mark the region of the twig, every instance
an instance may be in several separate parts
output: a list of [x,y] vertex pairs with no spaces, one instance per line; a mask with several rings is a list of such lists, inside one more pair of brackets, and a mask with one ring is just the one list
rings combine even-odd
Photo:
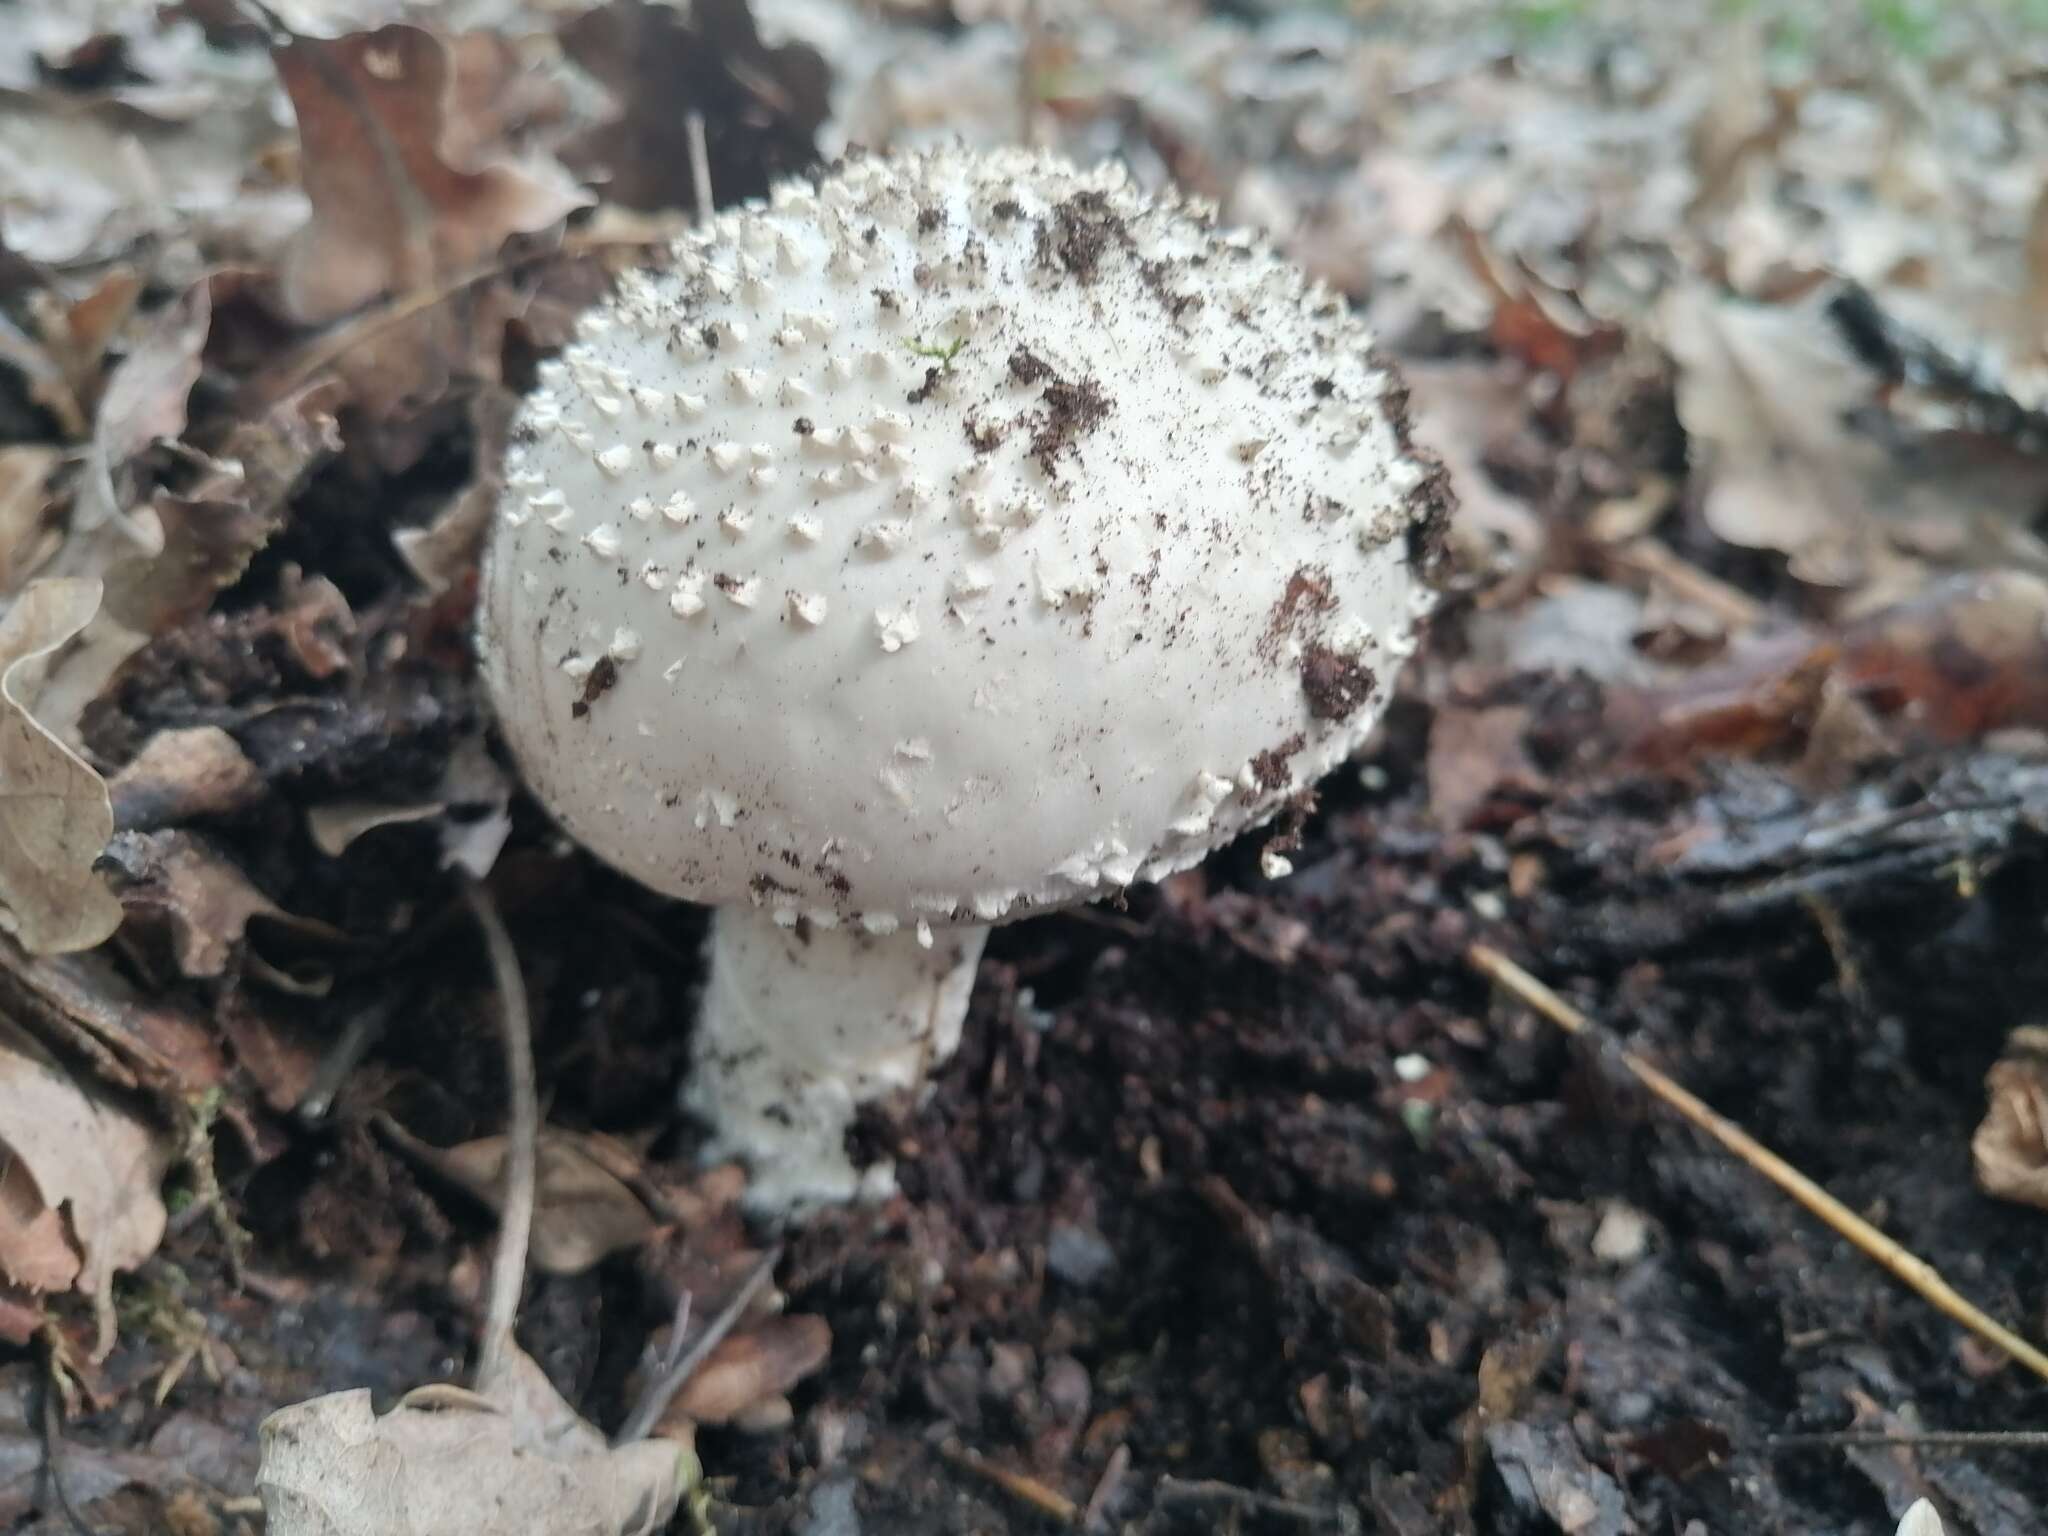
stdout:
[[346,1081],[384,1033],[394,1005],[389,997],[378,997],[349,1013],[336,1037],[317,1062],[308,1087],[293,1112],[303,1126],[316,1126],[326,1119]]
[[1766,1443],[1773,1448],[1875,1448],[1900,1447],[1921,1450],[1965,1450],[2002,1449],[2036,1451],[2048,1450],[2048,1431],[1944,1431],[1898,1432],[1847,1431],[1780,1434],[1769,1437]]
[[1660,582],[1681,599],[1713,614],[1729,631],[1743,631],[1757,628],[1769,614],[1765,607],[1736,588],[1686,562],[1658,538],[1643,535],[1611,552],[1615,564]]
[[1036,1478],[1004,1468],[956,1442],[948,1441],[938,1447],[939,1453],[948,1463],[977,1475],[1045,1515],[1066,1525],[1075,1525],[1081,1517],[1081,1510],[1073,1501]]
[[360,344],[382,334],[482,282],[554,260],[595,254],[609,250],[647,249],[668,244],[668,235],[580,238],[572,231],[555,247],[492,262],[452,276],[443,283],[398,294],[380,304],[340,319],[284,356],[273,370],[252,376],[242,385],[239,397],[244,410],[278,400]]
[[1169,1475],[1161,1478],[1154,1493],[1159,1504],[1226,1503],[1247,1511],[1294,1520],[1302,1524],[1319,1525],[1330,1523],[1336,1518],[1334,1511],[1269,1495],[1216,1480],[1183,1480]]
[[778,1246],[762,1255],[731,1298],[687,1351],[674,1360],[638,1401],[612,1442],[615,1447],[647,1438],[678,1393],[733,1328],[769,1280],[783,1252]]
[[1108,1507],[1120,1489],[1130,1463],[1129,1445],[1120,1443],[1112,1453],[1082,1513],[1081,1524],[1084,1530],[1095,1531],[1103,1528]]
[[465,880],[463,897],[482,933],[499,997],[499,1013],[506,1055],[509,1105],[504,1194],[499,1236],[489,1281],[487,1307],[479,1347],[475,1379],[479,1384],[497,1381],[512,1348],[514,1326],[524,1283],[534,1208],[539,1117],[528,1003],[516,953],[494,902],[481,882]]
[[[2048,1380],[2048,1355],[1980,1310],[1952,1288],[1930,1264],[1911,1253],[1790,1164],[1634,1052],[1623,1049],[1619,1060],[1649,1091],[1776,1186],[1940,1312],[2041,1377]],[[1509,993],[1574,1035],[1595,1033],[1591,1021],[1536,978],[1490,946],[1475,944],[1468,951],[1469,963]]]
[[57,1345],[54,1341],[45,1341],[50,1355],[40,1382],[44,1466],[49,1486],[66,1521],[78,1536],[95,1536],[74,1506],[64,1481],[61,1451],[64,1443],[59,1408]]
[[713,219],[714,209],[704,117],[701,112],[693,110],[686,115],[685,127],[697,224],[700,228],[707,227]]

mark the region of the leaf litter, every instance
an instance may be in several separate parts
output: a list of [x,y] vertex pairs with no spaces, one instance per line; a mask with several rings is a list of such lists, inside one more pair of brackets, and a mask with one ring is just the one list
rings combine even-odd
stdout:
[[[1598,1055],[1531,1035],[1463,972],[1466,946],[1492,942],[1635,1021],[1633,1041],[1939,1263],[1998,1316],[2023,1319],[2041,1157],[2027,1024],[2040,987],[2047,276],[2043,38],[2017,7],[1856,7],[1824,29],[1790,5],[1648,17],[1640,4],[1208,7],[1179,0],[865,8],[824,0],[582,6],[473,0],[438,20],[307,1],[272,20],[250,7],[22,6],[0,50],[0,583],[21,657],[6,669],[4,782],[49,785],[58,817],[5,816],[0,1065],[55,1064],[47,1099],[146,1136],[166,1221],[106,1220],[63,1138],[3,1167],[0,1526],[33,1518],[49,1453],[100,1527],[243,1519],[261,1414],[297,1403],[267,1439],[272,1519],[389,1529],[363,1469],[393,1471],[416,1518],[494,1528],[437,1458],[460,1441],[521,1496],[605,1531],[684,1502],[690,1447],[714,1479],[687,1501],[761,1531],[1019,1529],[1018,1500],[1158,1533],[1239,1520],[1395,1530],[1892,1528],[1902,1517],[2021,1532],[2038,1471],[1917,1450],[1794,1462],[1765,1437],[1909,1400],[1944,1427],[2023,1421],[2027,1389],[1635,1106]],[[1154,892],[998,937],[961,1056],[932,1094],[862,1126],[904,1168],[902,1197],[796,1234],[771,1286],[730,1171],[698,1171],[671,1111],[702,926],[567,851],[493,758],[466,651],[475,558],[510,400],[587,299],[696,201],[678,133],[699,112],[722,204],[852,144],[1029,138],[1183,183],[1275,237],[1370,316],[1413,380],[1418,434],[1453,466],[1468,572],[1377,743],[1325,786],[1277,885],[1237,851]],[[546,1102],[522,1336],[475,1392],[446,1387],[479,1323],[507,1147],[494,992],[459,943],[453,867],[486,874],[518,939]],[[682,1360],[692,1370],[626,1468],[592,1424],[621,1423]],[[49,1371],[75,1410],[49,1448],[16,1386]],[[108,1293],[125,1326],[95,1366]]]

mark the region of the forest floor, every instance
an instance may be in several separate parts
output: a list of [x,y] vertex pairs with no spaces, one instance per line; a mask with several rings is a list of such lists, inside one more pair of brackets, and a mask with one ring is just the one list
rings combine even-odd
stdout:
[[[2048,1429],[2048,1382],[1943,1315],[1642,1089],[1632,1058],[1658,1066],[2030,1339],[2048,1322],[2048,33],[2028,5],[1334,5],[710,0],[695,7],[459,2],[367,38],[368,7],[40,3],[0,12],[0,1067],[0,1532],[256,1532],[260,1423],[286,1405],[361,1387],[381,1413],[421,1384],[468,1380],[485,1311],[508,1115],[501,998],[453,870],[487,872],[529,995],[545,1129],[519,1346],[590,1425],[623,1421],[686,1298],[699,1332],[774,1254],[673,1109],[700,972],[703,912],[651,896],[567,844],[509,778],[468,654],[476,549],[508,401],[606,278],[696,204],[680,124],[698,112],[721,205],[853,144],[1033,139],[1207,194],[1359,303],[1404,368],[1420,435],[1452,468],[1461,574],[1373,744],[1323,785],[1287,879],[1261,878],[1257,837],[1127,900],[999,929],[978,978],[964,1046],[921,1102],[870,1116],[859,1134],[898,1161],[898,1195],[810,1221],[660,1427],[700,1456],[717,1529],[808,1536],[1034,1531],[1888,1535],[1923,1495],[1955,1536],[2027,1536],[2048,1504],[2048,1458],[2035,1449],[1823,1438]],[[1573,1037],[1480,973],[1475,944],[1509,955],[1596,1021]],[[541,1528],[477,1494],[474,1536]]]

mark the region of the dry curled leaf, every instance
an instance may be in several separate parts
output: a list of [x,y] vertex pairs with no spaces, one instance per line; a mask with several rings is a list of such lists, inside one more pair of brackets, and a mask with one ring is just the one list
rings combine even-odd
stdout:
[[[137,496],[137,462],[153,444],[178,438],[186,427],[188,398],[202,371],[202,353],[211,328],[212,306],[209,283],[205,279],[190,286],[175,302],[153,316],[145,336],[110,375],[95,418],[81,495],[82,526],[88,530],[110,523],[123,527]],[[128,537],[150,553],[157,552],[146,532],[131,532]]]
[[379,1417],[366,1388],[336,1393],[281,1409],[264,1421],[258,1486],[271,1536],[526,1536],[620,1536],[663,1529],[696,1479],[695,1456],[664,1439],[645,1440],[615,1448],[561,1399],[530,1359],[514,1348],[499,1379],[473,1392],[453,1386],[420,1387]]
[[199,480],[180,490],[158,489],[135,521],[149,539],[142,553],[113,561],[106,571],[108,613],[136,634],[153,635],[203,613],[216,594],[234,583],[284,523],[287,501],[310,472],[341,446],[334,410],[339,391],[330,380],[300,390],[229,431],[214,455],[188,454],[203,466]]
[[1797,305],[1770,306],[1719,300],[1700,287],[1683,287],[1668,295],[1660,313],[1665,342],[1678,364],[1675,404],[1690,441],[1702,517],[1719,537],[1740,547],[1782,552],[1794,577],[1819,586],[1865,588],[1869,604],[1894,598],[1918,585],[1912,562],[1918,556],[1949,566],[2003,566],[2039,553],[2023,530],[2048,493],[2048,460],[1993,438],[1957,431],[1916,431],[1882,413],[1878,378],[1847,347],[1822,296]]
[[0,907],[24,947],[36,954],[92,948],[112,934],[120,920],[120,905],[92,866],[114,830],[110,797],[102,777],[38,720],[35,711],[49,660],[91,622],[100,605],[100,583],[81,579],[43,579],[30,584],[0,621]]
[[[532,1263],[544,1273],[563,1275],[582,1273],[614,1252],[640,1244],[656,1228],[654,1220],[638,1197],[588,1150],[583,1137],[573,1132],[544,1128],[536,1144],[536,1187],[530,1247]],[[496,1210],[502,1207],[506,1137],[493,1135],[443,1149],[424,1144],[386,1118],[378,1125],[404,1152]]]
[[125,831],[147,831],[208,816],[229,814],[253,804],[263,793],[263,778],[230,734],[213,725],[158,731],[108,783],[116,828]]
[[10,593],[47,558],[51,545],[49,480],[62,456],[56,447],[38,444],[21,444],[0,448],[0,598]]
[[439,594],[474,571],[477,549],[500,491],[504,450],[517,399],[508,389],[487,386],[472,399],[469,412],[475,437],[475,476],[432,521],[423,526],[400,529],[392,537],[400,555],[430,593]]
[[[253,919],[262,919],[320,945],[339,943],[343,937],[328,925],[287,914],[249,880],[237,864],[211,841],[197,833],[172,828],[153,832],[121,832],[110,841],[102,861],[113,879],[130,922],[160,926],[168,933],[170,953],[180,972],[188,977],[213,978],[226,974],[232,961],[244,950],[246,931]],[[267,977],[277,974],[258,960],[256,970]]]
[[474,89],[463,89],[458,54],[448,39],[418,26],[394,24],[333,39],[295,38],[276,52],[277,67],[300,128],[302,177],[313,216],[282,258],[280,279],[287,312],[303,323],[325,323],[381,295],[429,290],[486,262],[513,235],[543,231],[589,200],[557,168],[537,159],[518,161],[464,114],[475,112]]
[[1993,1065],[1986,1078],[1987,1111],[1971,1142],[1976,1181],[1982,1190],[1993,1197],[2048,1209],[2048,1056],[2018,1052]]
[[662,1431],[681,1439],[691,1425],[728,1423],[749,1418],[762,1405],[781,1401],[792,1388],[823,1366],[830,1353],[831,1330],[823,1318],[809,1315],[766,1319],[721,1342],[687,1381],[662,1417]]
[[115,1272],[135,1268],[156,1250],[168,1219],[158,1189],[170,1161],[169,1139],[94,1083],[73,1078],[41,1044],[17,1026],[0,1019],[0,1242],[0,1275],[30,1289],[52,1291],[75,1287],[96,1300],[102,1356],[113,1342],[112,1287]]

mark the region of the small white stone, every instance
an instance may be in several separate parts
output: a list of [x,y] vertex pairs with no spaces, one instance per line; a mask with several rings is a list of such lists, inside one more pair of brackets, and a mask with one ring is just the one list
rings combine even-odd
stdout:
[[827,614],[827,600],[822,594],[790,592],[788,599],[790,613],[805,628],[814,628],[823,623]]
[[631,465],[632,451],[629,445],[621,443],[607,448],[596,455],[596,461],[599,467],[609,475],[616,477],[623,474]]
[[616,629],[608,648],[608,653],[615,662],[628,662],[638,658],[642,649],[641,639],[637,631],[623,626]]
[[621,548],[621,539],[617,529],[610,524],[604,522],[589,530],[583,537],[582,542],[597,556],[604,559],[616,558]]

